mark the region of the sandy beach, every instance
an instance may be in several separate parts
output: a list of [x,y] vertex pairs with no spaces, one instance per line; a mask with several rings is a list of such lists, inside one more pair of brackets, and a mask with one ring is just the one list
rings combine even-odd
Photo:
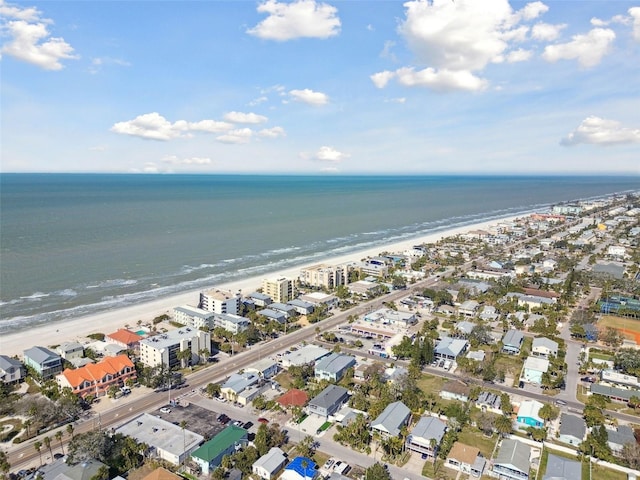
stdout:
[[[139,320],[144,324],[163,314],[171,314],[174,307],[186,304],[197,305],[201,289],[160,298],[153,301],[54,323],[54,325],[36,327],[28,331],[23,331],[4,335],[0,342],[0,353],[11,356],[15,355],[22,356],[22,351],[35,345],[46,346],[57,345],[66,341],[78,341],[85,344],[88,334],[98,332],[109,334],[128,323],[134,330]],[[436,242],[443,238],[479,229],[486,229],[500,221],[517,218],[520,216],[512,216],[501,219],[495,219],[439,232],[425,236],[355,252],[343,256],[331,257],[271,273],[218,285],[210,286],[234,292],[241,290],[245,295],[261,287],[263,279],[278,275],[297,279],[301,268],[319,263],[338,264],[360,260],[369,256],[375,256],[382,252],[402,252],[418,244]]]

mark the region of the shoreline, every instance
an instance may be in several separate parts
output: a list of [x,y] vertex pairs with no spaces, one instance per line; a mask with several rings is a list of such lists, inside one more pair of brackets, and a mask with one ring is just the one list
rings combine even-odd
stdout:
[[250,293],[261,287],[263,279],[275,276],[284,276],[290,278],[297,278],[301,269],[318,263],[337,264],[358,261],[365,257],[376,256],[384,251],[394,252],[403,251],[417,244],[434,243],[444,238],[453,236],[473,230],[484,229],[501,221],[508,221],[528,215],[521,213],[448,229],[409,240],[404,240],[393,243],[380,245],[342,255],[319,259],[296,266],[246,278],[155,299],[150,301],[58,322],[52,325],[42,325],[29,329],[6,334],[0,341],[0,353],[11,356],[16,355],[21,356],[24,350],[36,345],[47,347],[60,344],[66,341],[77,341],[85,343],[89,334],[98,332],[108,334],[113,332],[127,324],[134,330],[139,319],[144,324],[150,322],[159,315],[172,313],[174,307],[186,304],[197,305],[200,292],[206,289],[215,288],[237,292]]

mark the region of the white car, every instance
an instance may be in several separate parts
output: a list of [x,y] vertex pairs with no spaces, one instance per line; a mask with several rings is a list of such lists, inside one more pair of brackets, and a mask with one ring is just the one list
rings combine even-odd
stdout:
[[162,407],[164,408],[160,408],[160,412],[164,414],[168,414],[172,412],[171,411],[170,408],[166,407]]

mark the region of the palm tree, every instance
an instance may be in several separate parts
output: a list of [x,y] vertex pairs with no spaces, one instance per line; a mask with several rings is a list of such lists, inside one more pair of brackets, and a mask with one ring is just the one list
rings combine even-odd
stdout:
[[183,452],[187,451],[186,450],[186,438],[185,429],[187,425],[187,423],[184,419],[180,422],[180,426],[182,430],[183,436]]
[[40,461],[40,466],[42,466],[42,457],[41,452],[42,442],[38,441],[36,441],[35,443],[34,441],[34,446],[35,450],[39,453]]
[[67,432],[71,437],[73,441],[74,435],[74,429],[73,424],[69,423],[68,425],[67,423],[66,430]]
[[499,416],[495,421],[494,426],[497,432],[504,436],[511,433],[513,426],[511,418],[508,416]]
[[63,434],[61,430],[60,430],[55,433],[55,438],[59,441],[61,449],[62,454],[64,455],[64,449],[62,441]]
[[50,451],[50,455],[51,459],[53,459],[53,455],[51,445],[51,439],[49,436],[45,436],[43,440],[45,447],[47,447]]

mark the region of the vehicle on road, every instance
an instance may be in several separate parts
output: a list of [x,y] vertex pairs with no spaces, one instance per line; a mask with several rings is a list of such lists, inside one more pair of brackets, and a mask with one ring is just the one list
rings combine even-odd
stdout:
[[259,419],[258,417],[258,422],[265,424],[269,423],[269,420],[265,418],[261,417]]
[[568,402],[561,400],[557,399],[559,400],[555,400],[555,404],[558,406],[566,406]]

